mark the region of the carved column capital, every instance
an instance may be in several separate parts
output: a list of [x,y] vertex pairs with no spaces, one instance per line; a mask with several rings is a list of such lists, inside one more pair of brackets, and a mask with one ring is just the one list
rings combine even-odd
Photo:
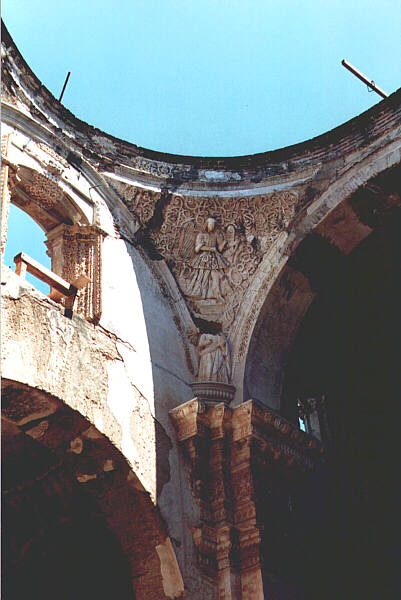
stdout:
[[[217,579],[221,597],[233,600],[240,597],[247,600],[263,598],[261,548],[262,533],[268,524],[260,520],[264,510],[259,510],[265,501],[263,491],[268,483],[272,472],[285,474],[300,473],[314,468],[322,452],[322,446],[318,441],[295,427],[273,411],[263,405],[251,400],[232,409],[223,403],[214,405],[196,398],[170,411],[182,448],[191,461],[192,488],[195,499],[199,506],[201,522],[193,532],[200,565],[207,576]],[[235,578],[240,580],[239,588],[231,585]],[[236,589],[241,589],[241,596],[237,595]]]
[[172,418],[176,431],[179,442],[182,442],[198,434],[203,427],[204,418],[203,420],[202,417],[206,412],[206,408],[203,402],[202,402],[197,397],[175,408],[170,411],[170,417]]

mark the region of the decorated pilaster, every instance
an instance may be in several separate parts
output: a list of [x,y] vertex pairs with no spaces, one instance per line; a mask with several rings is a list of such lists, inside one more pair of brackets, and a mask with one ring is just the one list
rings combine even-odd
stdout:
[[[319,462],[322,448],[318,440],[301,431],[267,408],[251,400],[233,409],[223,403],[213,404],[196,398],[172,410],[170,414],[175,426],[179,442],[191,463],[192,490],[200,509],[200,523],[193,533],[200,565],[206,576],[215,578],[219,591],[219,599],[230,600],[261,600],[265,597],[263,585],[263,571],[269,570],[269,565],[264,564],[262,569],[263,535],[267,537],[277,515],[267,513],[264,507],[266,501],[265,492],[274,486],[275,473],[280,473],[284,480],[299,476],[312,469]],[[280,493],[287,495],[287,488],[285,483]]]
[[52,270],[69,282],[76,281],[82,274],[89,279],[88,285],[83,289],[79,291],[76,307],[77,312],[92,322],[96,323],[100,320],[101,312],[101,249],[103,234],[96,226],[80,225],[70,225],[61,224],[49,232],[47,238],[47,245],[52,261]]

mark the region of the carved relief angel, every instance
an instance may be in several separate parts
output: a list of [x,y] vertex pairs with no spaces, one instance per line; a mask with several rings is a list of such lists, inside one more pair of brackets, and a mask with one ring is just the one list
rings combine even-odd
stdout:
[[[194,298],[224,300],[223,284],[228,287],[224,271],[227,266],[227,262],[222,255],[226,242],[222,234],[216,231],[216,220],[212,218],[208,218],[206,222],[206,227],[204,232],[197,233],[193,249],[195,255],[188,262],[190,269],[184,285],[186,295],[190,296]],[[188,251],[191,244],[190,239],[185,235],[181,249],[181,254],[185,253],[188,255]]]

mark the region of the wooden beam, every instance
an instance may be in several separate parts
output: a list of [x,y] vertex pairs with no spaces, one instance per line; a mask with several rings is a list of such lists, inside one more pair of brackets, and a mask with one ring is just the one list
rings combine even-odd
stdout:
[[84,288],[90,281],[86,275],[79,275],[71,284],[26,254],[22,252],[14,257],[14,261],[16,265],[16,273],[22,277],[25,277],[25,273],[28,272],[49,285],[62,295],[69,297],[75,295],[79,289]]
[[22,267],[18,266],[22,263],[26,265],[26,271],[33,275],[42,281],[48,284],[59,292],[65,296],[69,296],[77,292],[77,288],[60,277],[23,252],[21,252],[13,258],[16,265],[16,271]]

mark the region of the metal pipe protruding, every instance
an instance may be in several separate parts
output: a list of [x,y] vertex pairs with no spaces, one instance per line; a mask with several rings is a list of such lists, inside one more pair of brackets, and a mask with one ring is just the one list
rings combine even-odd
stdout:
[[71,72],[68,72],[66,79],[63,86],[61,94],[59,100],[59,102],[61,102],[64,92],[70,76]]
[[344,58],[341,62],[342,65],[374,91],[379,94],[383,98],[387,98],[388,94],[379,88],[373,81],[369,81],[367,77],[347,61]]

